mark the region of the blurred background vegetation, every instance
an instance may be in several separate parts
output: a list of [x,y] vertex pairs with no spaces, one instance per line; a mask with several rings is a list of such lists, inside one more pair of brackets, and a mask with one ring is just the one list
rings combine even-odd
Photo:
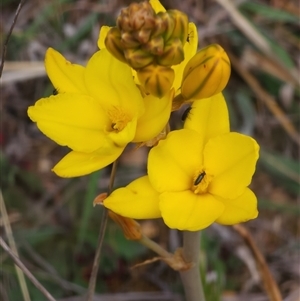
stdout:
[[[86,0],[33,0],[25,2],[9,41],[4,71],[1,80],[1,188],[3,196],[1,208],[5,202],[7,216],[2,209],[0,221],[1,236],[7,239],[4,228],[5,222],[9,221],[21,260],[48,290],[59,300],[78,301],[74,296],[80,296],[86,291],[92,267],[103,208],[91,206],[96,194],[107,191],[110,172],[110,167],[85,177],[70,179],[57,178],[50,170],[68,150],[57,145],[42,134],[27,116],[27,108],[40,98],[53,94],[53,88],[44,71],[43,61],[46,48],[52,47],[60,51],[71,62],[84,64],[97,49],[97,42],[100,26],[113,25],[121,8],[133,2],[129,0],[100,1]],[[228,51],[232,62],[232,76],[224,93],[229,106],[232,129],[255,137],[261,146],[261,154],[251,187],[259,198],[259,218],[244,225],[252,234],[258,247],[265,257],[285,301],[299,301],[300,260],[299,153],[299,66],[300,62],[299,15],[299,1],[271,0],[252,1],[162,0],[162,4],[168,9],[173,8],[180,9],[188,15],[191,21],[196,23],[199,33],[199,49],[211,43],[218,43]],[[97,300],[184,300],[183,291],[178,274],[163,263],[159,262],[132,269],[134,265],[156,255],[135,242],[127,241],[114,223],[109,222],[103,247],[97,285]],[[201,269],[208,301],[263,301],[268,299],[261,283],[260,275],[251,252],[236,232],[230,227],[214,225],[203,231],[201,252],[202,264]],[[146,168],[147,149],[134,150],[134,146],[130,146],[121,158],[118,168],[115,187],[125,185],[138,176],[145,174]],[[13,263],[9,257],[1,249],[0,256],[0,300],[24,301]],[[144,233],[171,251],[180,246],[181,238],[177,231],[167,229],[160,220],[142,221]],[[11,0],[1,0],[1,49],[14,17],[19,1]],[[41,293],[26,279],[32,301],[45,300]],[[176,129],[182,126],[181,111],[173,114],[172,123]],[[119,299],[113,299],[113,293],[119,293]]]

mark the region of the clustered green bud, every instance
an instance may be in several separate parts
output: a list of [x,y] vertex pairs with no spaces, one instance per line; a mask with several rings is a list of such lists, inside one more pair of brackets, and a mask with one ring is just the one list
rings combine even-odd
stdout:
[[[126,8],[122,9],[120,16],[118,17],[116,26],[110,29],[105,40],[105,44],[108,50],[120,61],[128,63],[131,67],[137,71],[142,87],[146,92],[161,98],[173,85],[174,75],[170,77],[173,71],[171,67],[180,63],[184,60],[184,52],[183,48],[188,36],[188,17],[183,13],[177,10],[171,10],[164,12],[155,13],[148,1],[139,3],[132,3]],[[155,76],[150,74],[149,70],[159,70],[159,72],[155,72]],[[169,80],[165,79],[169,76]],[[146,85],[143,83],[151,83]],[[148,68],[145,70],[141,69]]]

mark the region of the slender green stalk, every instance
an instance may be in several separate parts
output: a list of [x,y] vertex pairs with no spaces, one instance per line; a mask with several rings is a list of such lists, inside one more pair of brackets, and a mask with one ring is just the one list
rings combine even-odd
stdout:
[[168,252],[164,249],[158,244],[150,239],[144,235],[142,237],[138,242],[142,244],[153,251],[159,255],[164,258],[170,258],[174,255]]
[[[98,243],[95,256],[94,259],[92,271],[90,278],[87,295],[86,300],[88,301],[92,301],[93,299],[95,290],[98,271],[99,268],[100,258],[103,242],[106,228],[108,219],[108,211],[107,209],[103,207],[103,212],[101,222],[99,235],[98,239]],[[117,161],[114,161],[113,164],[111,173],[110,177],[110,181],[108,189],[108,193],[109,195],[112,191],[116,173]]]
[[86,300],[88,301],[92,301],[94,296],[98,271],[99,268],[100,258],[103,243],[108,217],[108,213],[107,209],[103,207],[103,212],[101,220],[100,230],[98,239],[98,243],[94,259],[92,271],[90,278],[87,295]]
[[202,283],[200,275],[199,265],[200,243],[200,231],[194,232],[187,231],[183,231],[183,254],[184,260],[188,263],[192,263],[193,265],[189,270],[180,272],[180,274],[184,288],[186,297],[186,301],[205,301],[205,297],[204,295]]

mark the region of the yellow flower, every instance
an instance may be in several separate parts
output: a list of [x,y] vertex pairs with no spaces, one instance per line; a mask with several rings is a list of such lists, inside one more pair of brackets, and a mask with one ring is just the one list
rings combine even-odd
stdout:
[[171,132],[165,140],[161,140],[157,146],[151,149],[148,160],[148,176],[138,179],[126,187],[114,191],[104,202],[104,206],[121,215],[132,218],[159,218],[158,209],[165,223],[171,228],[182,230],[196,231],[205,228],[214,222],[229,225],[249,220],[257,217],[257,201],[253,192],[247,187],[250,183],[258,156],[259,147],[253,138],[237,133],[229,132],[229,122],[226,104],[221,93],[210,98],[195,101],[185,123],[184,129]]
[[161,101],[161,106],[152,106],[145,111],[148,102],[152,101],[151,96],[143,98],[133,79],[130,67],[114,58],[106,49],[96,52],[88,62],[86,67],[70,63],[54,49],[50,48],[46,53],[45,64],[47,73],[58,94],[38,100],[34,106],[29,107],[28,114],[42,132],[60,145],[68,146],[72,151],[65,156],[52,170],[61,177],[71,177],[85,175],[108,165],[118,158],[129,142],[143,142],[156,136],[165,126],[169,118],[173,95],[171,90]]

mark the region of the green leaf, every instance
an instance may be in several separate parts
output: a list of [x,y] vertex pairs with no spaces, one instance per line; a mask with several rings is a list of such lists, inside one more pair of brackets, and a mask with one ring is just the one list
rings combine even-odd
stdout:
[[298,25],[299,20],[296,16],[286,11],[279,9],[273,7],[269,5],[267,5],[253,1],[248,1],[243,3],[238,7],[241,9],[258,14],[266,19],[271,21],[282,22],[286,22],[297,23]]
[[300,208],[298,205],[294,205],[286,202],[281,204],[275,203],[271,200],[265,199],[260,199],[259,198],[258,203],[259,210],[264,209],[266,209],[270,211],[277,211],[281,213],[293,215],[300,216]]
[[123,233],[119,227],[115,224],[109,226],[106,233],[105,240],[105,241],[114,251],[117,254],[121,257],[129,261],[130,261],[144,253],[146,249],[145,247],[137,242],[130,240],[129,240],[125,238]]
[[300,181],[300,173],[299,175],[300,167],[300,163],[294,159],[278,154],[261,149],[260,152],[260,158],[259,163],[262,165],[273,175],[274,179],[291,192],[298,196],[299,191]]
[[39,244],[43,242],[48,242],[50,238],[59,233],[63,230],[58,229],[60,228],[52,227],[49,226],[42,229],[29,229],[15,230],[14,234],[16,239],[16,241],[18,241],[22,242],[22,240],[27,242],[32,246]]
[[256,114],[253,103],[251,99],[250,93],[251,92],[246,89],[239,89],[237,92],[236,97],[236,101],[239,108],[239,110],[242,116],[243,123],[240,129],[239,128],[239,132],[243,133],[243,134],[252,136],[255,124],[255,116]]

